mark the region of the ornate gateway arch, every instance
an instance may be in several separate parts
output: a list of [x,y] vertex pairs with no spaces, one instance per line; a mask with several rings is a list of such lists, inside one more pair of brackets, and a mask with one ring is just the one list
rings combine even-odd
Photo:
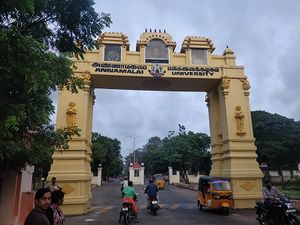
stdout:
[[55,151],[49,177],[56,176],[66,193],[64,208],[65,214],[84,214],[90,206],[91,195],[90,182],[92,176],[90,166],[93,102],[95,97],[93,89],[100,88],[138,90],[183,91],[196,91],[208,93],[205,100],[208,106],[210,127],[212,164],[211,175],[216,176],[228,177],[232,181],[234,197],[234,207],[239,208],[253,208],[256,200],[261,198],[261,180],[262,174],[256,161],[256,148],[254,141],[249,103],[249,93],[250,85],[244,72],[244,66],[236,66],[234,52],[229,47],[225,49],[223,55],[213,55],[214,47],[210,39],[203,37],[185,37],[179,53],[174,52],[176,45],[170,34],[163,32],[143,32],[136,44],[136,51],[130,51],[127,36],[121,33],[103,33],[98,39],[100,47],[86,53],[83,60],[74,59],[76,67],[75,75],[84,78],[84,89],[77,94],[73,94],[64,89],[59,91],[56,127],[67,127],[78,126],[81,131],[81,136],[73,138],[70,142],[70,149],[66,151]]

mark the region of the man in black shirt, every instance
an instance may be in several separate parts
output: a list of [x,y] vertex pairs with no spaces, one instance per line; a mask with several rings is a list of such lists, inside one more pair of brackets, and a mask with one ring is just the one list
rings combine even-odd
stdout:
[[50,217],[54,215],[49,215],[49,210],[48,212],[51,202],[51,190],[47,188],[41,188],[36,192],[35,197],[35,206],[32,210],[28,215],[25,221],[24,225],[51,225],[50,220],[52,220]]
[[153,179],[151,179],[150,178],[149,183],[146,188],[145,191],[145,193],[149,194],[148,195],[148,199],[155,198],[157,199],[158,196],[157,195],[159,189],[158,188],[153,182]]

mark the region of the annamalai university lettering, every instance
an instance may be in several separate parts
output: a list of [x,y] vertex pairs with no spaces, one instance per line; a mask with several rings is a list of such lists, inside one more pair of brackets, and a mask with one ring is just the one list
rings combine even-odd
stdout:
[[196,67],[180,67],[175,66],[171,67],[168,67],[168,70],[172,72],[172,75],[182,75],[199,76],[213,76],[215,72],[219,72],[219,68],[214,68]]
[[[92,64],[92,68],[93,66],[95,72],[100,73],[122,74],[149,74],[148,72],[149,70],[147,65],[124,64],[104,63],[99,63],[95,62]],[[215,72],[219,72],[219,68],[217,67],[207,67],[177,66],[169,66],[165,69],[170,75],[197,76],[213,76]]]
[[111,73],[124,74],[144,74],[144,71],[147,70],[147,66],[145,65],[134,65],[128,64],[130,65],[120,64],[101,63],[96,63],[96,62],[92,64],[93,65],[91,66],[95,68],[95,72]]

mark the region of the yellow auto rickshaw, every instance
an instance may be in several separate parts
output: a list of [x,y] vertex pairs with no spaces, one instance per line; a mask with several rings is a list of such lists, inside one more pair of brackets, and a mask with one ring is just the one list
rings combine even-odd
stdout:
[[229,208],[232,208],[233,205],[232,192],[230,184],[230,180],[227,178],[221,178],[205,176],[201,176],[199,179],[198,193],[198,197],[197,202],[199,208],[201,211],[203,206],[208,207],[214,209],[221,209],[224,215],[228,215],[229,213]]
[[165,188],[165,182],[162,174],[156,174],[153,176],[154,182],[159,189],[162,190]]

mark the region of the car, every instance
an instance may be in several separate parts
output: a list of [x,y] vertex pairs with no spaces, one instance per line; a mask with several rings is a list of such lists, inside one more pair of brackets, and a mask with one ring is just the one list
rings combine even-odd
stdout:
[[165,182],[164,178],[162,174],[156,174],[153,176],[154,182],[158,187],[161,191],[162,190],[165,188]]

